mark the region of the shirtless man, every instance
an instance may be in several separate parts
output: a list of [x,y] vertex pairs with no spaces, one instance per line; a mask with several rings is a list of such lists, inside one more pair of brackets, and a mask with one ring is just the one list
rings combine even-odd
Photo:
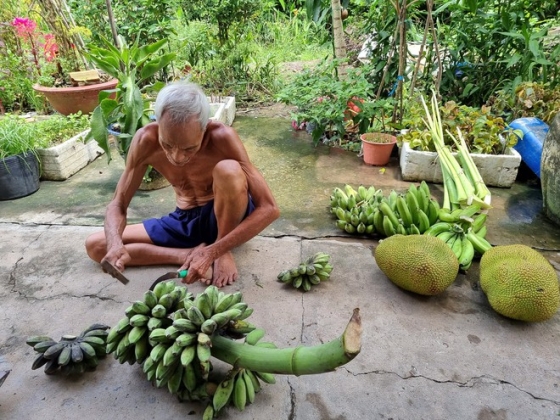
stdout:
[[[251,162],[237,133],[229,126],[209,120],[210,108],[205,94],[195,84],[173,83],[163,88],[158,95],[155,105],[156,120],[137,131],[130,146],[124,171],[117,185],[114,196],[107,208],[103,231],[92,234],[86,239],[86,249],[89,257],[98,262],[106,260],[122,271],[128,266],[173,264],[188,269],[188,275],[183,281],[189,284],[199,280],[206,281],[203,276],[212,266],[213,270],[211,282],[218,287],[233,284],[238,274],[231,250],[254,237],[279,216],[279,210],[271,192],[263,177]],[[159,219],[149,219],[140,224],[126,225],[127,209],[149,164],[159,171],[175,189],[177,210]]]

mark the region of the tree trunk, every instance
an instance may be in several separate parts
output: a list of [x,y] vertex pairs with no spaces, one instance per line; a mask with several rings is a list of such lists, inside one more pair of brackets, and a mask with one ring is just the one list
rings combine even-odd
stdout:
[[343,27],[341,15],[342,8],[340,0],[331,0],[333,28],[334,50],[335,59],[341,60],[338,66],[338,77],[341,79],[345,79],[347,72],[347,63],[343,61],[346,59],[346,45],[345,43]]

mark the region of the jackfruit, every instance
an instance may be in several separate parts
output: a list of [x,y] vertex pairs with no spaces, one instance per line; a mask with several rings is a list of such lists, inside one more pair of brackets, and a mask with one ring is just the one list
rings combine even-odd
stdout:
[[458,259],[448,245],[437,237],[421,235],[395,235],[381,241],[375,250],[374,257],[379,267],[392,282],[403,289],[423,295],[435,295],[444,291],[455,279],[458,273],[459,267]]
[[560,305],[560,293],[559,282],[555,270],[545,257],[528,246],[517,244],[518,245],[497,246],[486,252],[482,257],[480,263],[480,285],[487,297],[491,307],[501,315],[518,320],[532,322],[544,321],[554,316]]

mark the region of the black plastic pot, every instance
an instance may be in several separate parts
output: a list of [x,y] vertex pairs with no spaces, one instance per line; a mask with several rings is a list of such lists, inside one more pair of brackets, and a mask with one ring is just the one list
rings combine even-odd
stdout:
[[39,189],[39,181],[40,175],[38,158],[32,153],[28,152],[29,153],[10,156],[0,161],[0,200],[8,200],[27,196],[35,192]]

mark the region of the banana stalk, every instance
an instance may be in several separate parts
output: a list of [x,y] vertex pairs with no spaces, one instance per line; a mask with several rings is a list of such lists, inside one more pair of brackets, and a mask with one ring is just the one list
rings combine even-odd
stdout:
[[361,349],[361,336],[362,330],[361,319],[358,308],[356,308],[343,334],[339,337],[327,343],[314,346],[300,346],[293,348],[276,349],[254,346],[240,343],[219,335],[212,336],[212,355],[218,359],[237,367],[248,369],[253,371],[300,376],[300,375],[317,374],[332,371],[354,359],[359,353]]

